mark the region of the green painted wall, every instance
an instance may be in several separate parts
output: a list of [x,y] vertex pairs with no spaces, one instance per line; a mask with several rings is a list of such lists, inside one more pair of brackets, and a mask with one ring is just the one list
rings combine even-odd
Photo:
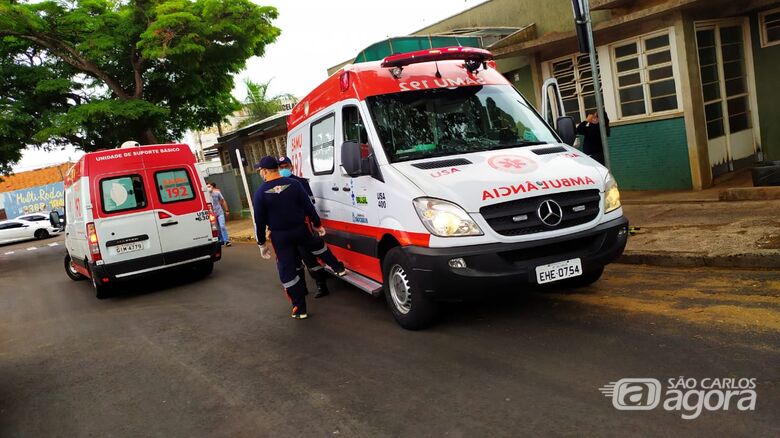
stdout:
[[780,44],[763,48],[761,46],[759,30],[758,15],[754,14],[751,18],[751,24],[755,78],[757,93],[757,100],[760,123],[761,144],[765,160],[780,160],[780,125],[778,121],[780,117],[780,88],[778,84],[780,80]]
[[653,190],[692,189],[692,184],[689,163],[687,140],[683,117],[671,119],[632,124],[612,127],[609,145],[612,171],[621,189],[632,190]]
[[[514,77],[510,77],[514,85],[521,93],[533,106],[538,108],[540,103],[536,102],[535,90],[533,80],[531,66],[526,66],[516,71],[520,77],[519,81],[514,81]],[[516,72],[512,72],[511,75]]]

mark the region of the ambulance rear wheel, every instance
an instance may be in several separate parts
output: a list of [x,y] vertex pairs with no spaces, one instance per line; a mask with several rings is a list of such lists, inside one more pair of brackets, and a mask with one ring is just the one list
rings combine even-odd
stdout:
[[385,288],[385,298],[398,324],[407,330],[417,330],[429,326],[435,319],[438,307],[436,302],[430,297],[422,293],[416,286],[408,258],[400,247],[396,247],[388,251],[383,261],[383,277]]
[[66,273],[71,280],[76,281],[81,280],[85,278],[82,274],[77,271],[75,265],[72,260],[69,254],[66,252],[64,261],[64,265]]
[[92,273],[91,277],[93,287],[95,291],[96,299],[104,299],[109,297],[110,295],[109,287],[104,285],[99,284],[94,273]]

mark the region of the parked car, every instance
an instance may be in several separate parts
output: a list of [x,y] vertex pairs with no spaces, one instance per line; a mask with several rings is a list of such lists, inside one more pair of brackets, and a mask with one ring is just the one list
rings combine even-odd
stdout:
[[21,220],[8,220],[4,221],[0,221],[0,244],[4,244],[21,241],[35,239],[44,239],[50,237],[51,235],[59,233],[59,229],[52,227],[48,220],[44,222],[33,222]]
[[31,213],[16,217],[14,220],[18,220],[36,223],[41,223],[50,224],[49,211],[42,211],[35,213]]

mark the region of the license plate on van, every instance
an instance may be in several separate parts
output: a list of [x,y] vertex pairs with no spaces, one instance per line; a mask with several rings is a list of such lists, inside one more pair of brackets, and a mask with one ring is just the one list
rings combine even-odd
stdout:
[[122,254],[141,250],[145,247],[142,242],[134,242],[130,243],[122,244],[115,246],[117,254]]
[[536,275],[537,283],[540,284],[548,283],[582,275],[581,260],[578,258],[568,260],[540,266],[536,267]]

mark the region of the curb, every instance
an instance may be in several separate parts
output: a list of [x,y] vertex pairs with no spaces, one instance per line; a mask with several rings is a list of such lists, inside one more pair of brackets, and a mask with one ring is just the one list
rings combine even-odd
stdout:
[[727,256],[713,256],[690,254],[658,253],[652,253],[632,252],[634,253],[624,253],[615,263],[632,264],[641,264],[668,267],[707,267],[753,269],[780,270],[780,254],[763,255],[755,254],[742,254]]

